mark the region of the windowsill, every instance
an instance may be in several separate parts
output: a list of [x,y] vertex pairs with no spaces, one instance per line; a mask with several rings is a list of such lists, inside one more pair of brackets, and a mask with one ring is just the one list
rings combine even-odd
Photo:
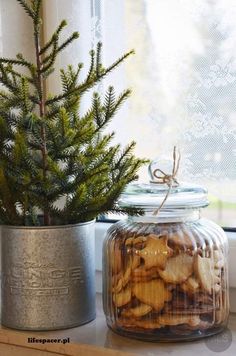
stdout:
[[[71,356],[84,355],[113,356],[144,355],[142,356],[159,354],[162,355],[172,354],[179,356],[189,355],[189,351],[191,346],[191,355],[195,356],[200,353],[204,355],[214,355],[215,353],[209,350],[206,344],[206,339],[202,339],[198,341],[177,343],[152,343],[139,341],[123,337],[116,334],[107,328],[105,318],[102,309],[101,295],[97,294],[97,319],[85,325],[71,329],[45,332],[36,332],[18,331],[5,328],[0,328],[0,355],[28,355],[32,356],[43,355],[48,356],[47,350],[51,354]],[[224,351],[224,355],[235,355],[236,351],[236,314],[230,314],[229,327],[232,333],[232,343],[228,349]],[[59,344],[51,344],[47,343],[43,344],[37,343],[31,344],[27,342],[29,337],[42,338],[70,338],[70,343],[65,345]],[[214,337],[216,343],[220,341],[220,334]],[[45,352],[40,353],[36,350],[42,350]]]
[[[236,232],[226,232],[229,242],[229,275],[230,297],[230,308],[231,312],[236,312],[236,263],[235,259],[236,253]],[[102,290],[102,278],[101,274],[102,268],[102,246],[106,232],[111,225],[112,227],[112,223],[97,222],[95,230],[96,248],[96,291],[100,293]]]

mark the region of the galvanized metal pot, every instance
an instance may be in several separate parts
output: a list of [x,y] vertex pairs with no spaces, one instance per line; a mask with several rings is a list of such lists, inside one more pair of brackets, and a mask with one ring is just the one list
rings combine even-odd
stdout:
[[95,318],[95,272],[94,239],[94,221],[86,223],[55,227],[24,227],[2,226],[2,325],[9,327],[24,330],[44,330],[70,328],[89,322]]

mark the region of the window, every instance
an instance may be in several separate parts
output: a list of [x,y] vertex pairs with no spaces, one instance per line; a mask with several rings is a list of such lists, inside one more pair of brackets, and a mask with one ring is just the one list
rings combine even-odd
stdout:
[[[69,63],[75,64],[81,61],[85,63],[85,74],[89,61],[89,51],[93,43],[101,39],[104,46],[104,62],[110,63],[125,51],[134,48],[137,53],[110,76],[104,84],[104,88],[111,83],[120,91],[128,86],[133,89],[133,95],[108,129],[116,130],[116,141],[125,144],[133,139],[137,142],[136,155],[156,159],[166,153],[170,157],[174,144],[181,148],[182,156],[179,180],[198,182],[208,188],[211,205],[205,210],[205,214],[226,227],[236,227],[236,56],[235,48],[236,36],[236,2],[232,0],[110,0],[76,0],[60,1],[44,1],[45,40],[62,18],[67,18],[69,25],[64,36],[78,29],[81,35],[80,40],[64,53],[57,64],[58,68],[64,67]],[[30,20],[25,17],[23,22],[20,6],[16,6],[15,0],[5,0],[0,2],[0,52],[10,57],[23,49],[28,58],[33,59],[31,31],[29,30]],[[48,92],[57,92],[59,85],[58,70],[48,84]],[[140,172],[140,180],[148,180],[147,171],[144,167]],[[15,37],[10,42],[9,37],[14,31]],[[11,31],[1,31],[10,25]]]
[[[169,157],[175,144],[181,149],[182,155],[179,180],[192,181],[208,187],[211,204],[203,213],[224,226],[236,227],[236,65],[235,43],[236,39],[236,4],[234,0],[195,0],[191,1],[185,0],[176,1],[170,0],[105,0],[103,4],[102,36],[106,51],[105,60],[109,62],[125,50],[134,48],[136,53],[119,72],[114,73],[110,80],[119,90],[129,85],[133,90],[133,94],[126,106],[110,127],[117,132],[117,140],[126,143],[133,138],[137,143],[136,155],[153,159],[168,153]],[[141,180],[149,179],[144,169],[140,172]]]

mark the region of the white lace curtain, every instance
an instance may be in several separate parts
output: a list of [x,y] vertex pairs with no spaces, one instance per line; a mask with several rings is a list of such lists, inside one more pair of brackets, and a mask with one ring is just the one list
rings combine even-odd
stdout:
[[[112,26],[109,19],[109,32],[114,44],[120,44],[120,30],[125,40],[124,49],[135,48],[136,54],[125,67],[126,81],[134,90],[126,112],[116,123],[116,129],[119,134],[119,138],[127,141],[131,138],[137,140],[137,154],[153,159],[167,153],[170,157],[174,144],[181,149],[182,154],[180,178],[189,181],[195,181],[208,187],[213,206],[218,206],[217,217],[224,225],[236,225],[235,213],[236,209],[236,49],[236,0],[129,0],[121,1],[115,0],[104,18],[104,26],[106,26],[106,20],[116,16],[116,6],[123,11],[120,26]],[[148,177],[142,172],[143,179]]]

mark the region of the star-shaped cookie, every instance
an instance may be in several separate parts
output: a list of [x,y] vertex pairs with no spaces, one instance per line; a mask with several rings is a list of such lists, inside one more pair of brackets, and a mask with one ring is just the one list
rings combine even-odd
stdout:
[[167,259],[173,254],[173,250],[167,245],[167,238],[165,237],[160,237],[156,235],[152,234],[150,234],[147,239],[145,248],[141,250],[136,250],[136,254],[144,259],[145,263],[145,269],[149,269],[153,267],[157,267],[161,269],[164,269],[166,264]]

